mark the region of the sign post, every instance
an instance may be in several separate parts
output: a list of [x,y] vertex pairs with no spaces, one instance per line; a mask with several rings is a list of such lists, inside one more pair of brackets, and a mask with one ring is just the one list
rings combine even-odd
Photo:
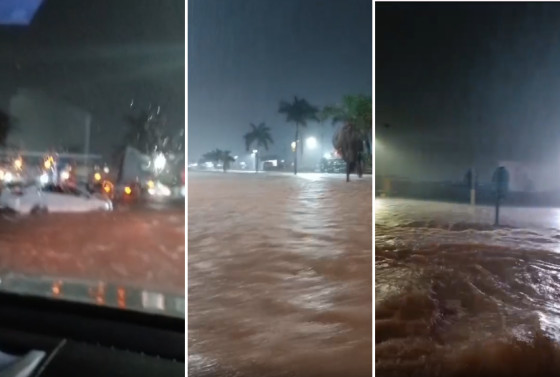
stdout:
[[470,189],[470,203],[472,206],[476,205],[476,189],[477,181],[476,174],[474,166],[469,170],[468,170],[466,175],[465,178],[466,182]]
[[506,196],[509,186],[509,174],[506,168],[500,165],[494,172],[492,180],[494,184],[495,192],[496,196],[495,213],[495,226],[499,226],[499,209],[501,200]]

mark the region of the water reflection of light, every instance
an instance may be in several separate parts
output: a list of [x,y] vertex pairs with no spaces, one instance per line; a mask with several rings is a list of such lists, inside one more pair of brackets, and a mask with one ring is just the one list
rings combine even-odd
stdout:
[[99,283],[96,287],[92,288],[90,288],[90,295],[95,301],[98,305],[104,305],[105,303],[105,287],[103,283]]
[[126,293],[125,289],[121,288],[118,288],[117,291],[117,303],[119,308],[126,308]]
[[560,342],[560,319],[558,316],[552,315],[547,314],[540,311],[537,311],[540,326],[540,330],[544,331],[545,333],[557,342]]
[[60,281],[56,281],[54,282],[53,283],[52,290],[53,296],[57,297],[60,296],[61,292],[62,282]]
[[298,173],[298,177],[301,178],[312,181],[317,181],[322,179],[322,175],[318,173]]
[[162,294],[145,291],[142,291],[142,306],[146,309],[151,309],[164,310],[165,308],[165,302],[164,297]]

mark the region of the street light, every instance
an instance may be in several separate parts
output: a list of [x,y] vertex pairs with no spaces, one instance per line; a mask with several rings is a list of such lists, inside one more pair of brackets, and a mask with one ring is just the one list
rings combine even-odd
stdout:
[[160,171],[164,168],[166,163],[166,159],[164,155],[161,153],[157,155],[154,160],[154,165],[155,169]]
[[17,170],[21,170],[23,163],[22,159],[21,158],[17,158],[14,162],[14,165]]
[[308,137],[306,140],[306,144],[307,148],[311,149],[315,149],[317,146],[318,145],[317,140],[315,137]]
[[49,177],[47,173],[43,173],[39,178],[41,184],[46,185],[49,181]]

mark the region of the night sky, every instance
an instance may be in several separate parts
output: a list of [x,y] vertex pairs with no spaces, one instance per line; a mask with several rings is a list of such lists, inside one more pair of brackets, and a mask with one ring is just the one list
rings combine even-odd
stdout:
[[56,98],[62,99],[92,113],[93,119],[92,152],[109,153],[116,144],[120,143],[124,127],[123,116],[129,112],[129,104],[133,98],[139,106],[147,106],[150,102],[160,104],[168,117],[170,130],[178,130],[185,127],[185,4],[183,0],[168,0],[162,1],[142,0],[45,0],[30,26],[0,26],[0,108],[7,110],[9,99],[18,87],[39,89]]
[[376,3],[376,88],[376,167],[390,173],[418,178],[449,179],[461,178],[470,164],[474,162],[483,180],[489,181],[491,172],[499,160],[516,160],[559,166],[560,159],[560,4],[515,4],[467,3],[400,4]]
[[[242,137],[249,129],[249,123],[265,122],[271,127],[274,141],[269,153],[287,154],[294,134],[294,124],[287,124],[284,117],[277,113],[280,100],[291,100],[294,95],[306,98],[312,105],[321,106],[338,102],[344,94],[372,93],[372,1],[365,0],[190,0],[189,5],[188,35],[189,123],[188,132],[189,160],[197,160],[203,153],[215,148],[228,149],[235,154],[243,154],[245,147]],[[312,126],[308,134],[316,132]],[[332,133],[333,127],[329,125],[328,130]]]

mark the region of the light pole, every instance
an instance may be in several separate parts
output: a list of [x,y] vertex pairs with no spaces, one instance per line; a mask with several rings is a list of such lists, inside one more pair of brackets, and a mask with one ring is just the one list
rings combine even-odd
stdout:
[[89,113],[86,115],[85,124],[85,133],[84,150],[85,158],[84,162],[86,167],[86,176],[89,175],[89,162],[90,144],[91,122],[91,116]]
[[252,152],[253,157],[254,155],[255,163],[255,172],[258,173],[258,150],[256,149],[255,148]]
[[297,157],[296,146],[297,148],[297,143],[298,142],[294,141],[292,142],[291,143],[291,148],[292,152],[294,155],[294,174],[296,174],[296,169]]

